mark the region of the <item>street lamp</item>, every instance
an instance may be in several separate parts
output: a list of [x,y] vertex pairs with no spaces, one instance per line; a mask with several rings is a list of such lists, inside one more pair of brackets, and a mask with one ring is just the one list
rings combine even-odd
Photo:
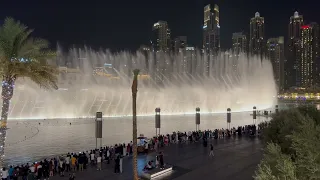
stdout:
[[156,132],[156,136],[157,138],[159,134],[160,135],[161,122],[160,117],[160,113],[161,109],[160,108],[156,108],[155,111],[155,124]]
[[199,131],[200,121],[200,109],[198,106],[196,109],[196,121],[195,119],[196,127],[196,131]]
[[227,129],[230,129],[232,127],[230,126],[231,120],[231,108],[227,108]]
[[256,106],[253,106],[253,124],[256,124],[256,114],[257,110],[256,112]]

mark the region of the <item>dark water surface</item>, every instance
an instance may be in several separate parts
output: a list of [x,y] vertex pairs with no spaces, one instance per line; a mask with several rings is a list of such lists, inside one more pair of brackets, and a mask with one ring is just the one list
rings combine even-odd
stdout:
[[[95,126],[94,119],[61,119],[57,120],[38,120],[16,121],[8,121],[8,127],[5,154],[7,163],[12,164],[22,163],[37,160],[41,158],[69,152],[76,152],[88,150],[96,146],[95,133]],[[103,137],[102,141],[103,145],[112,145],[116,143],[127,143],[131,141],[132,137],[132,117],[119,117],[115,118],[104,118],[103,125]],[[161,116],[161,134],[170,133],[177,131],[190,131],[195,130],[195,115],[179,115],[175,116]],[[200,130],[222,128],[227,128],[226,118],[226,114],[201,114],[201,119]],[[143,117],[138,117],[138,134],[143,134],[147,137],[155,136],[155,131],[154,116],[145,116]],[[253,121],[249,111],[240,113],[232,113],[232,118],[231,127],[235,127],[241,125],[252,124]],[[267,118],[259,117],[257,123],[264,121]]]

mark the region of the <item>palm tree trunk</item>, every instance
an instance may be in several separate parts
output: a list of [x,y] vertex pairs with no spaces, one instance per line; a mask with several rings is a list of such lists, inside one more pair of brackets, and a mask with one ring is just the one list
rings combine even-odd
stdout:
[[139,180],[137,166],[137,119],[136,114],[137,116],[136,107],[137,90],[138,82],[137,77],[139,73],[139,70],[134,70],[134,77],[132,87],[132,100],[133,120],[133,156],[133,180]]
[[1,119],[0,134],[0,166],[1,168],[4,167],[4,151],[6,135],[7,125],[8,114],[9,112],[10,101],[13,95],[14,86],[15,78],[9,77],[3,77],[2,86],[2,94],[1,92],[3,102],[2,103]]
[[138,180],[139,178],[138,179],[137,164],[137,127],[136,110],[136,95],[133,95],[133,178],[134,180]]

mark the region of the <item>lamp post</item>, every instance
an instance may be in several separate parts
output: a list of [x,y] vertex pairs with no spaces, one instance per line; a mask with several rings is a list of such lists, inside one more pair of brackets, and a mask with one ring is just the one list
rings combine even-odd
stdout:
[[231,127],[230,123],[231,125],[231,108],[227,108],[227,129],[231,130],[230,129]]
[[200,121],[200,109],[198,106],[196,109],[196,117],[195,121],[196,127],[196,131],[199,131]]
[[96,146],[96,150],[98,147],[98,139],[100,139],[100,147],[102,147],[102,116],[103,118],[102,112],[96,112],[96,118],[95,123],[96,127],[95,130]]
[[156,136],[157,138],[159,134],[160,135],[161,122],[160,117],[160,110],[161,112],[160,108],[156,108],[155,111],[155,126],[156,132]]
[[256,106],[253,106],[253,124],[256,124],[256,115],[257,111],[256,110]]

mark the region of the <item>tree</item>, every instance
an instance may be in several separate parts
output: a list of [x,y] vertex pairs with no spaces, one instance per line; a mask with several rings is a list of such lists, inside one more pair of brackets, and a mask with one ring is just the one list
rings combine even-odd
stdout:
[[268,127],[263,129],[263,139],[266,144],[272,142],[277,144],[281,147],[281,151],[286,154],[294,154],[292,147],[291,149],[291,144],[292,144],[291,140],[287,138],[287,135],[289,135],[296,131],[298,129],[299,129],[305,118],[309,116],[310,120],[316,122],[314,123],[320,125],[320,113],[316,108],[308,106],[303,106],[294,109],[286,110],[274,115],[271,121],[269,122]]
[[140,71],[139,69],[135,69],[133,72],[134,76],[133,78],[132,91],[132,100],[133,120],[133,157],[133,178],[134,180],[138,180],[139,179],[138,175],[137,166],[137,119],[136,104],[137,94],[138,80],[138,76]]
[[320,179],[320,126],[315,118],[318,117],[319,111],[304,107],[291,110],[283,111],[280,113],[282,118],[286,118],[287,119],[275,118],[277,119],[272,119],[267,129],[269,129],[269,133],[273,132],[278,133],[273,137],[269,135],[269,139],[263,159],[259,165],[254,178],[257,180],[265,180],[269,179],[274,180],[280,180],[284,179],[289,180],[308,179]]
[[258,164],[258,168],[254,177],[257,180],[284,180],[282,179],[291,180],[298,180],[296,177],[295,173],[296,171],[296,167],[289,156],[282,153],[279,145],[273,143],[269,143],[266,148],[266,152],[263,159],[259,165]]
[[49,65],[47,61],[55,56],[54,52],[48,50],[48,41],[41,39],[36,39],[29,37],[32,31],[26,26],[17,21],[12,18],[6,18],[3,25],[0,28],[0,74],[2,77],[2,110],[1,115],[0,138],[0,167],[3,167],[4,148],[6,135],[7,123],[10,101],[13,97],[15,81],[19,78],[27,78],[37,84],[42,88],[51,89],[57,89],[57,76],[58,72],[57,68]]

